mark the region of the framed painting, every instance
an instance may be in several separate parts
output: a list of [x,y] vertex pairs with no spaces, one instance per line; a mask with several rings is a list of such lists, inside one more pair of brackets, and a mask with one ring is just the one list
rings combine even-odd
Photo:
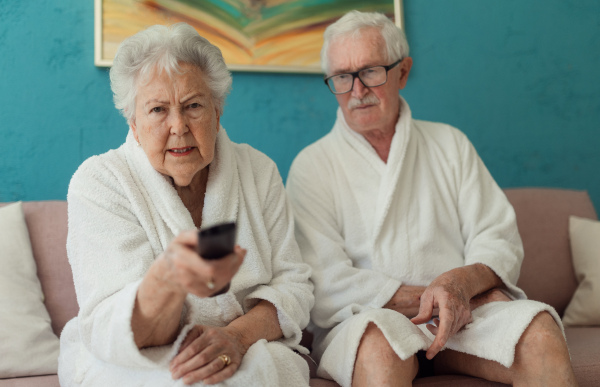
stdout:
[[399,27],[404,28],[402,0],[194,0],[95,0],[95,66],[111,66],[118,45],[126,38],[151,25],[158,24],[166,25],[183,21],[193,26],[201,35],[220,48],[229,68],[236,71],[264,71],[320,73],[320,54],[323,33],[326,27],[347,12],[354,9],[367,12],[385,12]]

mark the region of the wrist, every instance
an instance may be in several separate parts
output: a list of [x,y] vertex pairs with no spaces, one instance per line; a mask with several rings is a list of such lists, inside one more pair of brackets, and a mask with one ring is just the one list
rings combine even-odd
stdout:
[[248,337],[244,334],[244,330],[234,324],[235,320],[224,328],[241,346],[243,349],[243,354],[245,354],[253,343],[258,340],[253,340]]
[[146,300],[152,305],[159,309],[174,305],[182,304],[186,298],[187,294],[183,288],[173,281],[169,281],[167,264],[165,259],[158,258],[150,268],[144,277],[139,287],[137,296],[139,300]]
[[467,295],[470,299],[491,289],[502,285],[502,282],[498,276],[486,265],[479,263],[465,266],[455,270],[461,270],[464,275],[460,277],[463,282]]

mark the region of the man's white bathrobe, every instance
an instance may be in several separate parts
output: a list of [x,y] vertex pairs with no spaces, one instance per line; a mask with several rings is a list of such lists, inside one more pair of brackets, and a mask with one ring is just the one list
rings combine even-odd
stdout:
[[449,340],[445,347],[496,361],[508,367],[513,363],[515,345],[532,318],[542,310],[549,310],[560,324],[559,318],[551,307],[532,301],[525,301],[525,295],[516,285],[523,256],[522,243],[517,229],[514,211],[501,190],[494,181],[465,135],[448,125],[413,120],[407,103],[401,98],[401,112],[393,139],[387,164],[382,161],[369,143],[360,135],[350,129],[339,109],[334,127],[330,133],[301,152],[293,162],[287,182],[287,190],[295,211],[297,240],[304,258],[312,267],[316,302],[311,314],[311,330],[315,332],[314,354],[320,361],[318,375],[335,380],[343,386],[350,386],[355,357],[360,339],[368,323],[374,321],[403,361],[432,343],[433,336],[423,325],[418,328],[402,315],[394,311],[382,308],[402,284],[426,286],[439,275],[454,268],[476,263],[486,264],[502,279],[512,297],[523,301],[489,303],[475,310],[472,323]]
[[247,255],[228,292],[212,298],[204,298],[188,295],[181,319],[182,330],[174,344],[138,351],[133,339],[131,319],[138,286],[153,261],[165,250],[172,239],[183,231],[195,228],[192,218],[167,178],[156,171],[130,133],[122,147],[86,160],[72,178],[68,194],[69,229],[67,247],[80,309],[78,316],[69,322],[62,333],[59,372],[61,386],[182,386],[184,382],[172,380],[168,365],[190,328],[197,324],[223,326],[247,312],[260,300],[267,300],[275,305],[284,337],[276,342],[259,341],[251,346],[235,375],[220,385],[233,386],[308,386],[308,367],[305,360],[291,350],[307,353],[299,344],[302,329],[308,324],[310,309],[314,303],[309,266],[302,262],[294,237],[292,212],[277,167],[268,157],[247,145],[231,143],[222,127],[217,137],[215,158],[210,166],[203,212],[203,228],[226,221],[236,221],[238,226],[237,243],[247,250]]

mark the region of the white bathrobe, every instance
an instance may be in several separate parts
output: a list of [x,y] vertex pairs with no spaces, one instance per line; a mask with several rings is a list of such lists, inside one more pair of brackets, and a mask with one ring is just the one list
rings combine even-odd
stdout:
[[508,367],[513,363],[515,345],[532,318],[542,310],[549,310],[560,325],[560,320],[551,307],[534,301],[526,301],[524,293],[516,286],[523,254],[513,209],[485,167],[471,144],[461,132],[447,125],[413,120],[407,103],[401,98],[401,112],[393,139],[387,164],[382,161],[369,143],[360,135],[349,128],[340,109],[334,127],[330,133],[301,152],[293,162],[286,186],[295,211],[297,239],[304,258],[313,268],[316,302],[311,314],[311,330],[315,333],[314,354],[320,361],[317,375],[335,380],[343,386],[350,386],[355,357],[360,339],[368,323],[374,321],[401,359],[405,360],[419,350],[428,348],[435,337],[423,325],[418,328],[402,315],[394,311],[382,308],[402,284],[426,286],[439,275],[454,268],[476,263],[486,264],[501,278],[513,298],[521,301],[491,303],[474,310],[472,323],[449,340],[445,347],[496,361]]
[[130,132],[123,146],[85,161],[72,178],[68,194],[69,229],[67,247],[80,309],[78,316],[69,322],[62,332],[59,374],[61,386],[181,386],[184,382],[172,380],[168,365],[190,328],[197,324],[223,326],[247,312],[260,300],[267,300],[275,306],[284,337],[276,342],[259,341],[251,346],[234,376],[219,385],[226,386],[308,386],[308,367],[305,360],[291,350],[307,353],[299,344],[302,329],[308,324],[310,309],[314,303],[309,266],[302,262],[294,237],[292,212],[277,167],[268,157],[247,145],[231,143],[222,127],[217,137],[215,158],[210,167],[203,212],[203,228],[226,221],[236,221],[238,226],[237,243],[247,250],[247,254],[227,293],[211,298],[202,298],[188,294],[181,319],[181,332],[174,344],[138,351],[133,339],[131,316],[139,284],[152,263],[167,247],[171,240],[183,231],[195,228],[192,218],[168,179],[154,169]]

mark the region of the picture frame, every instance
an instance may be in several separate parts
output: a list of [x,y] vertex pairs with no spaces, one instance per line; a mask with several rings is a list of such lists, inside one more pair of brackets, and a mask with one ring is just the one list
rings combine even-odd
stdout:
[[327,26],[352,9],[383,12],[395,21],[396,26],[404,29],[403,0],[279,0],[276,6],[267,7],[263,5],[267,0],[95,0],[95,33],[94,64],[100,67],[110,67],[118,45],[126,38],[154,24],[171,24],[183,21],[193,26],[199,33],[221,49],[229,70],[237,71],[304,73],[321,73],[319,54],[322,44],[323,31]]

